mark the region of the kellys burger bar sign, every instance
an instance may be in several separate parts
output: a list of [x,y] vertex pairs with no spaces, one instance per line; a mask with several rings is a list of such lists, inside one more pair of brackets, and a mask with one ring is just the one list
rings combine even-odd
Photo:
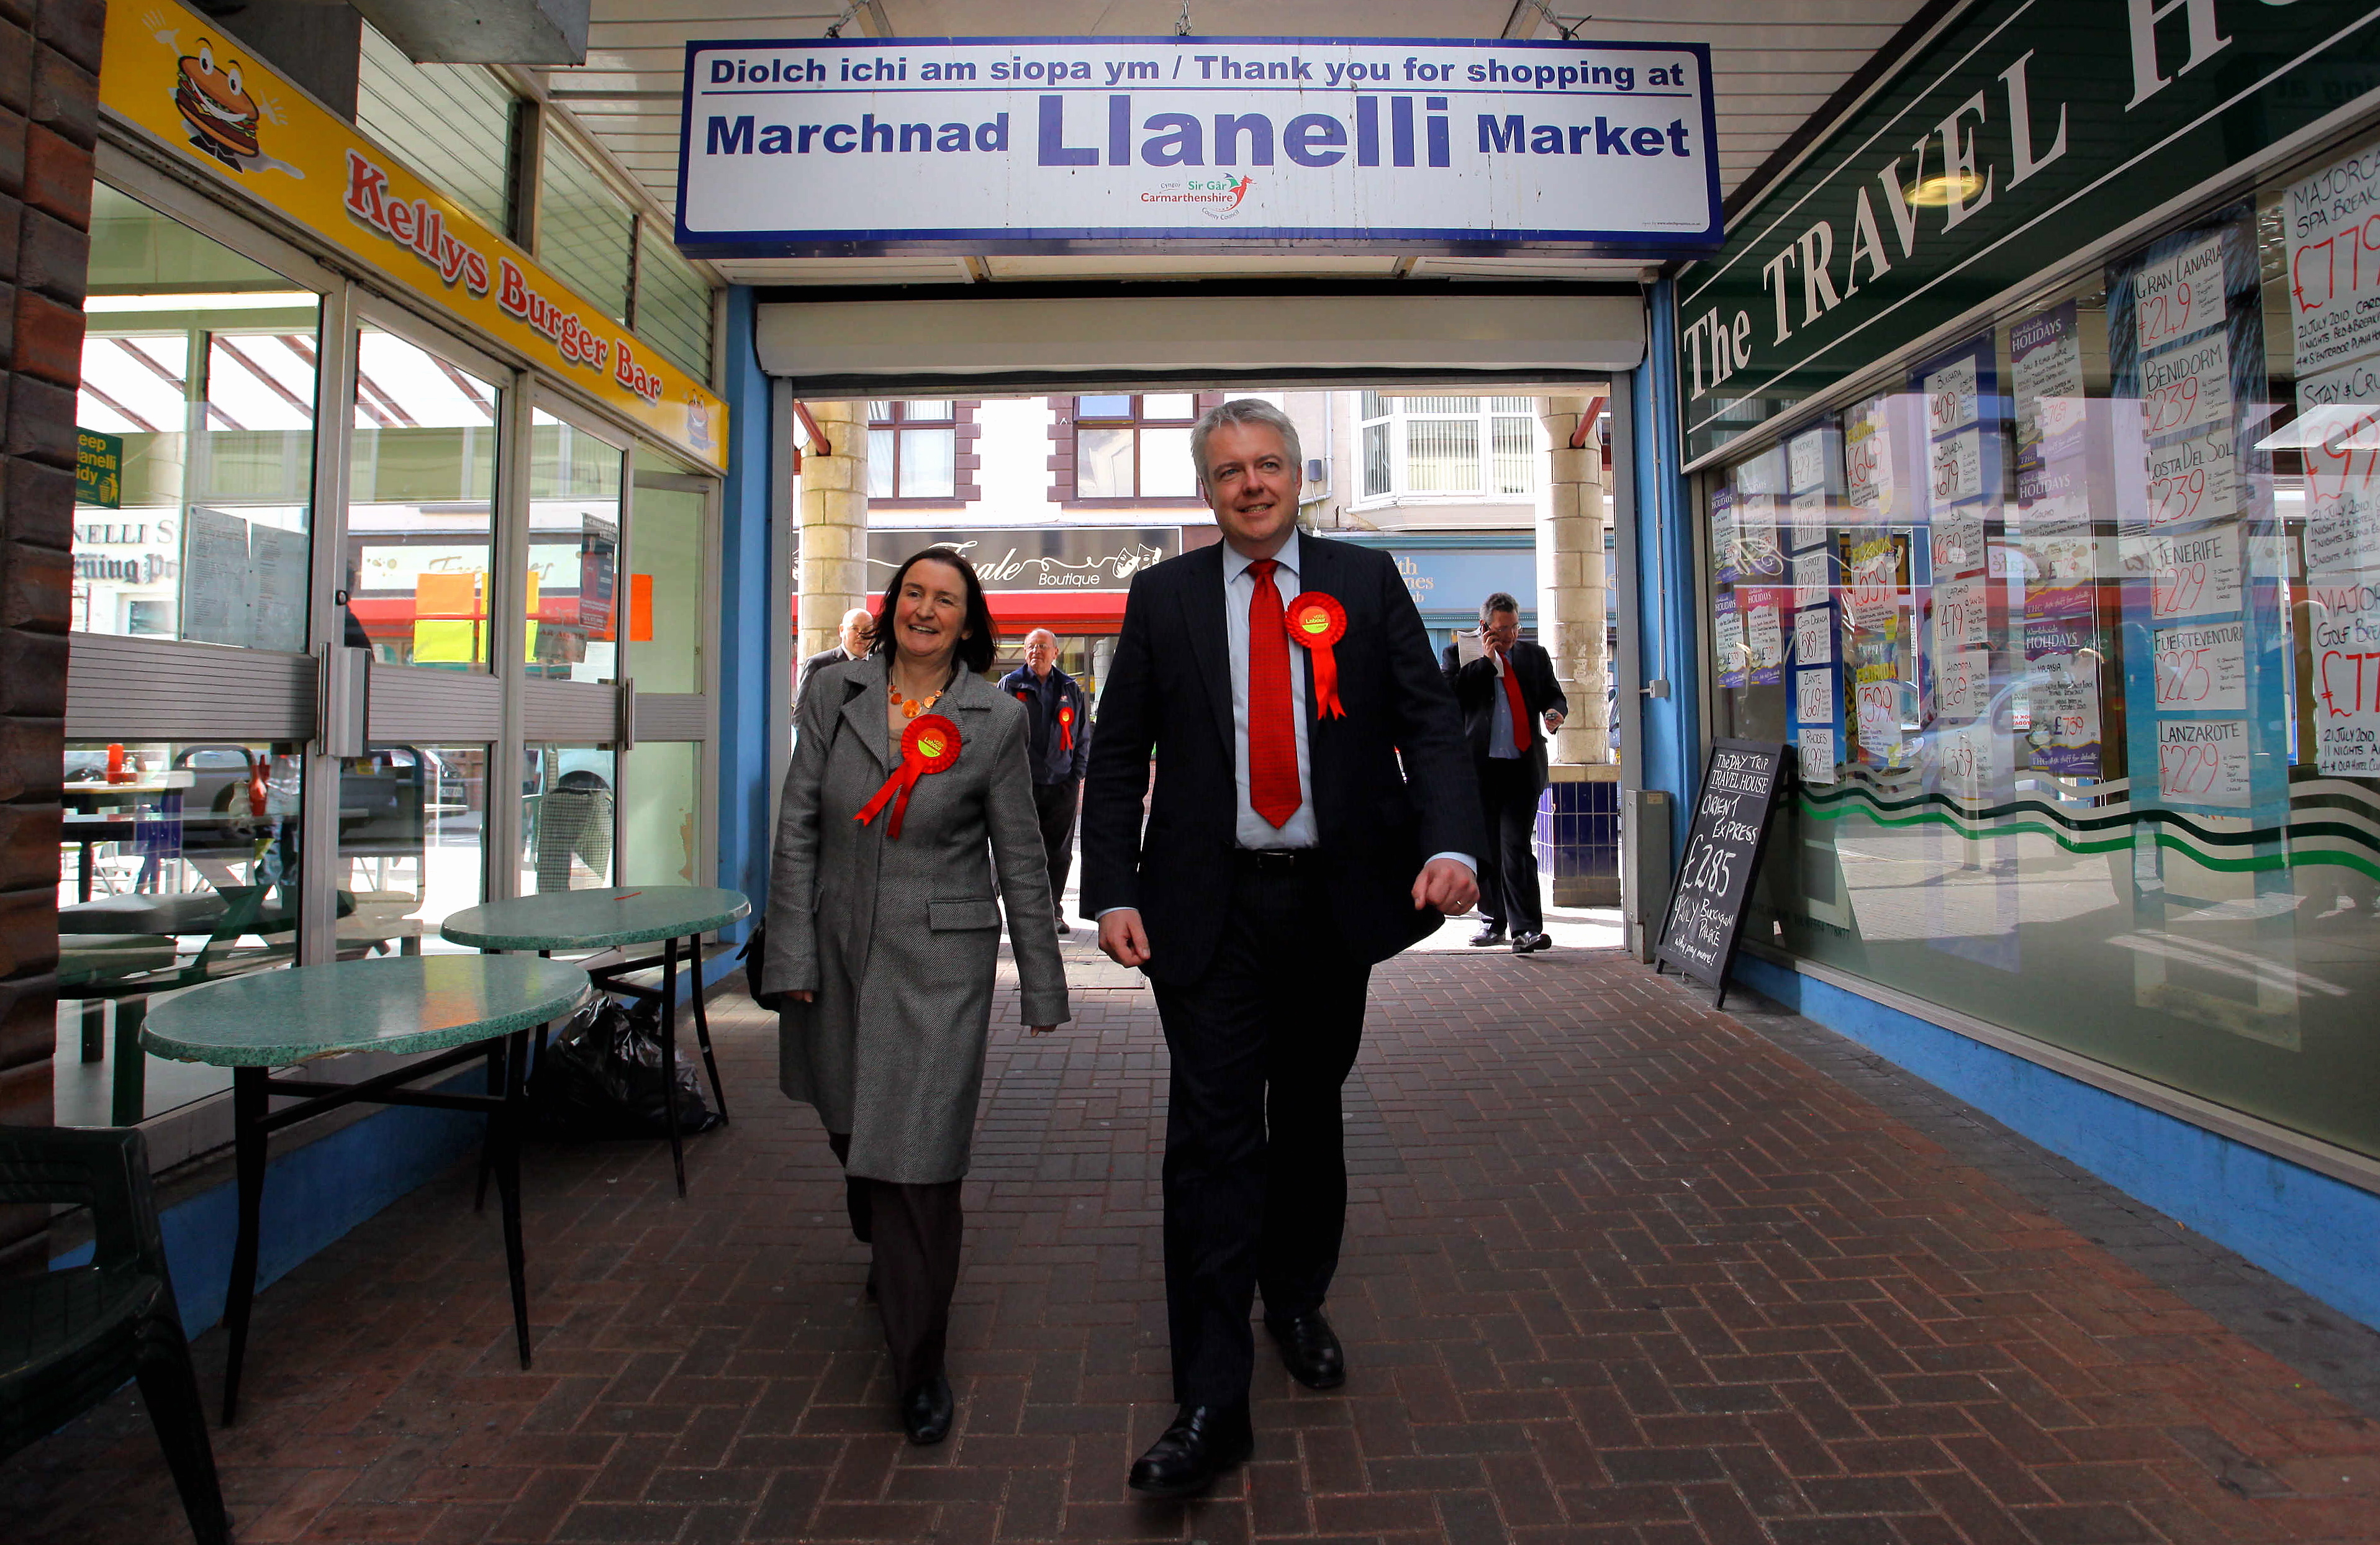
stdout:
[[725,467],[725,408],[717,397],[347,125],[269,70],[206,19],[167,0],[125,1],[109,8],[100,83],[102,109],[221,178],[225,186],[338,247],[395,285],[438,306],[714,468]]
[[1688,460],[1697,459],[1990,299],[2068,262],[2080,247],[2194,190],[2229,167],[2352,113],[2380,83],[2380,6],[2328,0],[1984,0],[1915,55],[1882,91],[1779,186],[1732,222],[1723,251],[1679,274],[1678,372]]

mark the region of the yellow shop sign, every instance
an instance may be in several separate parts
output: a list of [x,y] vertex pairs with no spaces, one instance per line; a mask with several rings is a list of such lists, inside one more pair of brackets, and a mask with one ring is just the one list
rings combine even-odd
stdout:
[[109,8],[98,94],[103,110],[221,176],[228,185],[340,247],[381,274],[528,356],[558,366],[566,378],[664,440],[723,470],[726,408],[716,396],[590,306],[504,239],[338,119],[255,63],[242,47],[172,0],[120,1]]

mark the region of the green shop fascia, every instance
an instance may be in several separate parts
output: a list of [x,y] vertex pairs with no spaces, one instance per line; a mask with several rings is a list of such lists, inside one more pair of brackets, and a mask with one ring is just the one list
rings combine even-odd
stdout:
[[1678,273],[1675,379],[1697,542],[1706,734],[1787,743],[1799,776],[1762,873],[1748,935],[1799,968],[1987,1028],[2052,1060],[2373,1189],[2380,1135],[2380,10],[2368,6],[2151,0],[2075,6],[1991,0],[1951,12],[1732,225],[1723,251]]

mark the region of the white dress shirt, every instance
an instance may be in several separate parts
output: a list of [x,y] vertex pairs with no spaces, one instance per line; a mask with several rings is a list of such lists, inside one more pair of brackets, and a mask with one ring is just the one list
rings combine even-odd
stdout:
[[[1231,673],[1233,724],[1233,756],[1237,795],[1235,844],[1246,848],[1296,848],[1315,846],[1318,840],[1311,802],[1313,788],[1308,743],[1307,674],[1297,657],[1303,651],[1290,644],[1290,701],[1294,728],[1295,760],[1301,801],[1294,814],[1277,829],[1252,806],[1249,740],[1250,710],[1249,688],[1250,610],[1257,581],[1248,571],[1252,561],[1227,541],[1222,546],[1228,656]],[[1299,581],[1300,539],[1294,529],[1276,555],[1272,578],[1284,614],[1291,600],[1303,591]]]

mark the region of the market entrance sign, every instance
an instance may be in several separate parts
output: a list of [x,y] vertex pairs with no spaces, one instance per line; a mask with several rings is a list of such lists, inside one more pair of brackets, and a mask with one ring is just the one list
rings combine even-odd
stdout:
[[924,249],[1030,250],[1294,242],[1482,251],[1527,247],[1653,259],[1711,251],[1721,230],[1707,48],[1698,43],[1172,38],[817,40],[689,44],[681,139],[677,242],[688,251],[712,257],[847,254]]
[[2380,84],[2380,5],[2257,0],[1987,0],[1928,45],[1790,177],[1734,222],[1722,252],[1680,274],[1677,363],[1688,460],[1700,457],[2006,290],[2065,264],[2080,246],[2188,193],[2216,174],[2328,119],[2342,118]]

